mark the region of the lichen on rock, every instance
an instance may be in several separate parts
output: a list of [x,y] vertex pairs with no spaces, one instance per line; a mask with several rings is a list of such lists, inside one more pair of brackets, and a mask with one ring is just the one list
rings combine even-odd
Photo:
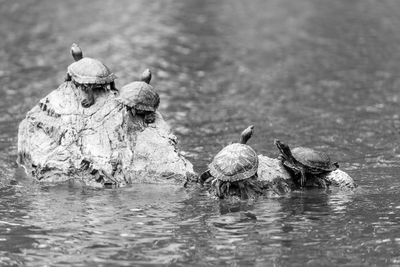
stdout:
[[87,185],[98,186],[110,185],[121,186],[132,183],[162,183],[183,184],[189,176],[195,175],[193,169],[192,164],[181,155],[177,147],[177,140],[160,113],[156,111],[156,119],[154,123],[148,124],[139,116],[134,116],[124,105],[117,101],[114,92],[101,90],[95,92],[96,99],[95,104],[87,108],[81,106],[82,92],[70,82],[65,82],[40,101],[38,105],[31,109],[19,126],[18,139],[18,163],[24,167],[27,173],[42,181],[55,182],[73,179]]

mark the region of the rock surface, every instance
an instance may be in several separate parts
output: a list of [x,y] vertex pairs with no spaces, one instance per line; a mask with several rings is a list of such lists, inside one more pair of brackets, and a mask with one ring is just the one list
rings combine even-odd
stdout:
[[[295,185],[289,173],[282,165],[279,159],[275,159],[267,157],[268,156],[259,155],[259,167],[258,172],[259,180],[269,184],[275,192],[280,194],[290,192],[295,186]],[[345,172],[339,169],[331,172],[326,175],[325,179],[331,182],[331,187],[337,187],[341,189],[353,189],[357,187],[357,186],[353,179]]]
[[177,138],[172,133],[169,127],[157,111],[155,123],[146,124],[142,117],[134,116],[126,110],[125,106],[118,102],[113,92],[100,91],[95,93],[95,104],[88,108],[83,108],[81,104],[82,92],[69,82],[65,82],[39,102],[40,103],[29,111],[26,117],[19,125],[18,140],[18,163],[23,166],[28,174],[41,181],[54,182],[64,181],[72,179],[81,182],[86,185],[99,186],[110,185],[121,186],[131,183],[165,183],[180,184],[185,182],[188,176],[194,176],[193,165],[182,156],[177,148]]
[[326,175],[325,179],[331,182],[331,187],[337,187],[341,189],[354,189],[358,186],[357,185],[353,179],[352,177],[351,177],[345,172],[339,169],[338,169],[334,171],[333,171],[327,175]]
[[270,188],[279,195],[290,192],[295,186],[295,185],[290,175],[282,165],[281,166],[280,160],[267,157],[263,155],[259,155],[258,179],[262,182],[266,184]]

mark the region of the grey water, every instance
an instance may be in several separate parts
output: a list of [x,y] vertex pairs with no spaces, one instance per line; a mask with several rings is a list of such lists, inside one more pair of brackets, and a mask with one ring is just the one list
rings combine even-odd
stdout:
[[[0,0],[0,266],[216,266],[220,265],[245,266],[400,266],[400,119],[399,114],[400,90],[400,2],[396,0],[220,0],[108,1]],[[175,131],[185,156],[193,162],[196,171],[201,171],[221,148],[237,138],[242,129],[251,124],[257,127],[250,144],[260,153],[275,158],[278,154],[272,139],[278,138],[293,145],[311,146],[328,152],[360,184],[356,192],[324,191],[297,191],[283,197],[233,204],[213,200],[200,190],[187,190],[173,186],[137,185],[119,189],[97,190],[68,185],[49,186],[33,182],[16,166],[17,128],[25,113],[62,81],[67,67],[72,61],[68,50],[72,42],[79,43],[86,55],[102,59],[118,75],[117,88],[136,79],[145,67],[152,68],[154,84],[161,94],[160,110]]]

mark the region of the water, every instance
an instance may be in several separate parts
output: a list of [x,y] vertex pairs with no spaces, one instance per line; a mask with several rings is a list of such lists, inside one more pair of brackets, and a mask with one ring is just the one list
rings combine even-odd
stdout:
[[[267,266],[339,265],[346,266],[373,265],[400,266],[400,163],[399,77],[400,69],[400,3],[395,0],[297,0],[255,0],[251,1],[227,0],[104,1],[0,0],[0,93],[0,184],[0,265],[61,266],[202,265]],[[117,87],[136,79],[146,66],[154,71],[154,83],[162,98],[160,109],[180,139],[180,146],[198,171],[204,169],[211,157],[232,140],[249,124],[256,124],[256,134],[249,143],[259,152],[272,157],[278,156],[272,140],[278,138],[291,144],[309,146],[328,151],[357,181],[361,187],[355,192],[323,192],[319,191],[295,192],[282,198],[260,200],[254,203],[229,204],[212,200],[200,191],[154,185],[133,185],[127,188],[111,190],[95,190],[67,185],[49,186],[37,184],[26,178],[15,164],[18,123],[29,109],[61,82],[70,63],[69,47],[72,42],[79,42],[86,55],[101,58],[119,76]]]

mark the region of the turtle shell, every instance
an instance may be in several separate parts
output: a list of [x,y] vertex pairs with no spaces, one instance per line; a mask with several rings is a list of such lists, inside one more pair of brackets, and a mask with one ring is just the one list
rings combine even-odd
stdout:
[[160,98],[158,94],[151,85],[145,82],[141,81],[136,81],[122,87],[119,92],[118,100],[122,103],[127,106],[138,110],[155,112],[158,107],[160,102]]
[[316,171],[329,172],[334,170],[337,169],[337,163],[332,163],[331,159],[330,158],[327,154],[310,148],[302,147],[297,147],[291,150],[291,151],[294,158],[299,162],[305,166],[313,169]]
[[238,143],[236,143],[227,146],[220,151],[214,158],[212,162],[209,164],[210,174],[219,180],[232,182],[246,179],[251,177],[256,174],[258,167],[259,160],[257,155],[254,149],[247,145]]
[[73,63],[68,66],[68,73],[72,78],[76,82],[82,84],[105,84],[110,83],[116,79],[116,77],[103,63],[98,60],[91,58],[85,57]]

